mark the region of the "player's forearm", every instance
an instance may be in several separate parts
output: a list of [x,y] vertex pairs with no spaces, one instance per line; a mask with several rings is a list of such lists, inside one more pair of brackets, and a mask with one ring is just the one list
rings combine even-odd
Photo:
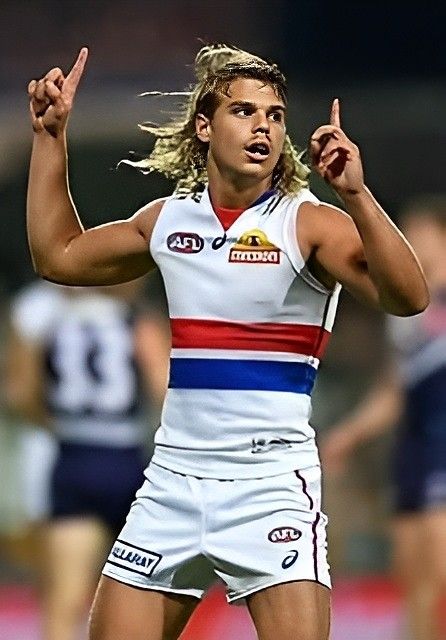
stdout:
[[55,138],[44,131],[34,135],[29,175],[27,205],[27,227],[29,244],[34,266],[37,272],[44,277],[49,277],[60,268],[59,264],[63,259],[65,250],[70,240],[83,232],[83,228],[78,217],[70,195],[67,174],[67,156],[65,135]]
[[366,397],[342,423],[342,429],[349,433],[354,447],[374,438],[385,432],[394,426],[400,417],[402,408],[402,396],[399,387],[393,384],[391,380],[386,379],[383,383],[378,385],[370,390]]
[[413,251],[404,237],[376,201],[368,189],[364,188],[361,192],[343,196],[346,209],[353,219],[361,237],[364,249],[369,274],[378,292],[381,305],[386,312],[397,315],[406,316],[418,313],[425,309],[429,301],[429,295],[423,272]]
[[22,420],[41,426],[49,427],[50,423],[50,419],[47,411],[41,398],[40,392],[34,390],[32,381],[28,380],[24,384],[23,377],[19,380],[12,382],[6,382],[5,395],[6,408]]
[[51,430],[51,421],[47,411],[42,405],[28,403],[24,403],[21,405],[17,405],[13,410],[14,413],[23,420],[31,423]]

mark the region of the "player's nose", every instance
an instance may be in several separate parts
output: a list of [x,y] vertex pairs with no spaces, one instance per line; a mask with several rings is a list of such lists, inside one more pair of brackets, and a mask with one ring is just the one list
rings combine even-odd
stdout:
[[269,132],[269,120],[265,111],[259,109],[254,115],[253,124],[253,132]]

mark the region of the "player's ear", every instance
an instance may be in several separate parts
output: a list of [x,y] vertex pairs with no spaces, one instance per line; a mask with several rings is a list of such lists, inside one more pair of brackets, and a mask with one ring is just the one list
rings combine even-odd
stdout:
[[195,122],[196,134],[199,140],[203,142],[209,142],[209,137],[210,119],[200,113],[196,115]]

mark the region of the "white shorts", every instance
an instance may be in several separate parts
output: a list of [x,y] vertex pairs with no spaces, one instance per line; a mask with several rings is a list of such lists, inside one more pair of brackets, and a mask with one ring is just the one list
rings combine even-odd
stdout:
[[326,549],[326,517],[320,510],[320,466],[267,478],[234,480],[202,479],[173,472],[151,463],[146,471],[147,479],[136,495],[125,524],[108,557],[102,574],[135,587],[201,597],[218,576],[227,584],[227,601],[234,601],[272,585],[294,581],[310,580],[331,587]]

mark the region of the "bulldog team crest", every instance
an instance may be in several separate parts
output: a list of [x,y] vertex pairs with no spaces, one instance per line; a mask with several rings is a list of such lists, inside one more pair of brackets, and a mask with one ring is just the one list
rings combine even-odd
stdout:
[[280,249],[271,243],[269,241],[265,233],[259,229],[254,229],[244,233],[237,241],[235,245],[231,248],[229,256],[229,262],[236,263],[255,263],[280,264]]

